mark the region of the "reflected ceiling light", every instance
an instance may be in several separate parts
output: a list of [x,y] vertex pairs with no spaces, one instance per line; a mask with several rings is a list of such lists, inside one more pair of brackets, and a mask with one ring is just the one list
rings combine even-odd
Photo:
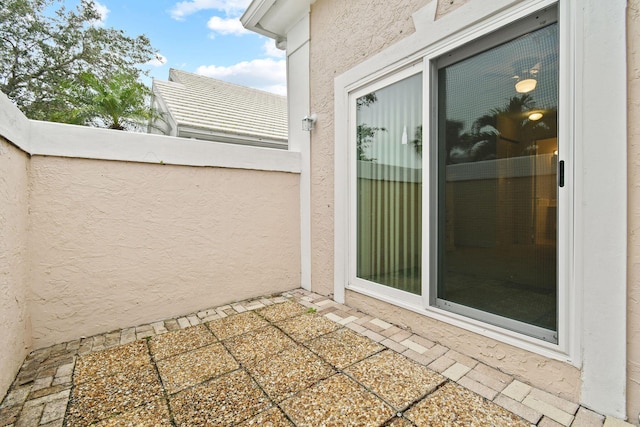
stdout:
[[544,115],[540,112],[532,112],[528,117],[529,120],[534,121],[540,120],[543,116]]
[[537,84],[537,80],[530,78],[528,79],[520,80],[515,84],[515,88],[518,93],[526,93],[530,92],[534,90]]

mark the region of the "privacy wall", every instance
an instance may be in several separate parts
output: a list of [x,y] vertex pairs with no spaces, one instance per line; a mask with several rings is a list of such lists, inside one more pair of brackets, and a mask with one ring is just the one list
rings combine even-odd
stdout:
[[0,397],[9,387],[24,358],[31,349],[31,331],[27,301],[27,283],[28,259],[27,246],[28,224],[28,183],[29,159],[26,154],[0,137],[0,327],[2,331],[0,337]]
[[32,260],[30,279],[30,300],[35,348],[123,327],[145,323],[255,296],[287,290],[299,286],[299,205],[298,174],[223,168],[192,167],[36,156],[32,159],[30,256]]

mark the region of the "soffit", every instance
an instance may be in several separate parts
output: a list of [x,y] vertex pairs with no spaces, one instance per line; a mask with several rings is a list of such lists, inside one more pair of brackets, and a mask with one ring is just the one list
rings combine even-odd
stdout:
[[243,15],[240,19],[244,27],[250,30],[267,36],[277,40],[286,38],[288,32],[309,10],[310,6],[316,0],[253,0]]

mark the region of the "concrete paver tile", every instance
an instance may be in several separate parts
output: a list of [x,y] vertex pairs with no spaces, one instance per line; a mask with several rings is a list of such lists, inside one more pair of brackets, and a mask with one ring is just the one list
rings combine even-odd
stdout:
[[179,354],[167,359],[162,360],[157,362],[157,367],[167,392],[173,394],[187,387],[193,386],[200,383],[239,368],[238,364],[228,351],[219,343],[215,343],[189,352]]
[[65,398],[54,401],[45,404],[43,412],[40,423],[43,424],[51,422],[58,419],[62,419],[64,416],[66,411],[68,400]]
[[354,425],[370,426],[379,425],[394,416],[394,410],[377,397],[343,374],[337,374],[309,388],[281,403],[282,410],[297,424],[308,426],[319,426],[325,424],[327,420],[331,420],[333,425],[339,426]]
[[256,363],[279,352],[288,347],[296,346],[296,342],[278,329],[272,326],[268,326],[263,328],[251,331],[224,341],[224,344],[229,350],[242,364],[251,365]]
[[340,325],[322,316],[312,313],[306,313],[302,315],[275,323],[275,325],[294,339],[299,342],[305,342],[312,339],[326,334],[340,328]]
[[145,366],[126,372],[120,372],[111,376],[81,383],[74,388],[70,399],[67,417],[67,427],[87,425],[104,419],[119,413],[131,410],[161,395],[162,389],[155,369],[150,366]]
[[418,425],[426,425],[434,427],[457,425],[464,426],[499,426],[530,427],[530,423],[514,414],[470,391],[465,388],[453,383],[448,383],[432,393],[405,412],[404,416]]
[[[121,372],[132,371],[141,366],[150,364],[150,358],[145,341],[136,341],[132,343],[101,351],[84,355],[79,357],[76,364],[75,374],[73,378],[76,385],[87,381],[94,381],[100,378],[108,377]],[[69,370],[64,370],[64,374]]]
[[428,365],[429,368],[437,372],[441,373],[456,363],[456,361],[445,356],[442,356],[437,359]]
[[269,399],[244,370],[237,370],[228,374],[210,381],[182,391],[169,398],[171,410],[178,425],[185,426],[203,426],[234,425],[253,417],[271,406]]
[[263,360],[248,368],[250,374],[273,401],[279,402],[302,390],[307,388],[319,381],[327,378],[337,372],[331,366],[309,350],[301,346],[294,346],[286,349],[268,358]]
[[449,350],[445,355],[445,356],[458,362],[470,368],[474,368],[478,363],[477,361],[469,357],[458,352],[453,350]]
[[532,391],[522,402],[523,404],[535,410],[552,419],[565,426],[570,426],[573,421],[574,416],[547,402],[536,398],[532,396]]
[[428,394],[446,380],[441,375],[395,352],[387,350],[374,355],[349,367],[344,371],[384,400],[388,402],[398,411],[402,411],[410,404]]
[[542,417],[541,413],[529,407],[502,394],[500,394],[494,399],[494,403],[495,403],[525,419],[532,424],[537,424]]
[[361,333],[363,335],[377,342],[381,342],[385,340],[387,338],[382,335],[376,332],[367,329]]
[[472,379],[489,387],[497,391],[502,391],[508,384],[512,382],[513,378],[508,375],[481,363],[478,363],[467,375]]
[[44,405],[38,405],[30,407],[25,407],[20,414],[16,422],[15,423],[15,427],[31,427],[38,426],[44,409]]
[[580,427],[603,427],[605,417],[581,406],[577,412],[574,420],[571,426]]
[[410,338],[409,338],[399,343],[402,345],[418,353],[422,354],[426,352],[427,348],[417,343]]
[[465,376],[457,382],[461,385],[489,400],[493,400],[496,396],[498,392]]
[[399,353],[402,353],[407,350],[407,347],[399,343],[388,338],[381,342],[381,344]]
[[293,301],[287,301],[287,302],[276,304],[266,307],[257,310],[258,315],[259,314],[269,321],[275,322],[300,315],[307,311],[305,307]]
[[527,397],[529,397],[545,402],[567,413],[574,415],[580,406],[577,403],[571,402],[536,388],[533,388]]
[[382,350],[383,346],[346,328],[342,328],[337,330],[312,341],[307,344],[308,348],[330,364],[338,369],[343,369],[372,355]]
[[215,320],[207,324],[208,327],[219,340],[223,340],[269,325],[267,321],[252,311],[247,311],[242,313]]
[[633,425],[617,418],[607,416],[604,423],[604,427],[633,427]]
[[265,411],[250,419],[242,423],[239,427],[265,426],[274,427],[293,427],[292,423],[288,420],[282,411],[279,408],[275,407]]
[[531,391],[532,387],[517,380],[513,380],[505,389],[503,389],[501,393],[517,401],[521,402]]
[[97,423],[92,427],[118,427],[125,426],[148,427],[168,427],[173,426],[165,400],[153,400],[131,411],[125,412]]
[[562,427],[563,425],[546,416],[543,416],[543,417],[538,424],[538,427]]
[[466,374],[470,371],[470,368],[458,362],[456,363],[444,371],[442,375],[454,381],[458,381]]
[[160,360],[202,347],[216,342],[217,340],[205,325],[200,325],[179,330],[156,336],[149,340],[149,345],[151,352],[156,360]]

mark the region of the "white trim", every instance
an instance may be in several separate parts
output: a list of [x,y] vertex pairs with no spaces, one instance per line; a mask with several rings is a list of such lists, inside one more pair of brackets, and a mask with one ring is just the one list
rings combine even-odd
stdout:
[[287,61],[288,109],[289,115],[288,122],[289,150],[300,152],[301,162],[300,189],[300,236],[301,288],[311,291],[311,160],[311,146],[312,132],[302,131],[302,118],[310,114],[309,75],[309,15],[305,14],[291,29],[287,36]]
[[576,195],[576,226],[576,270],[579,282],[583,282],[583,360],[584,364],[581,402],[603,414],[625,418],[626,362],[627,183],[626,22],[626,0],[582,0],[575,3],[577,55],[576,107],[576,165],[576,183],[580,185]]
[[[491,327],[430,308],[409,307],[401,301],[352,285],[348,288],[475,332],[551,358],[563,360],[582,368],[581,403],[601,413],[625,418],[626,358],[626,126],[626,79],[625,0],[602,1],[598,0],[560,0],[559,5],[561,56],[561,73],[564,122],[575,126],[561,130],[564,140],[575,141],[575,147],[565,147],[560,159],[565,160],[566,174],[575,190],[560,192],[559,201],[565,208],[560,214],[560,222],[573,221],[573,230],[565,228],[567,248],[559,248],[560,262],[567,267],[560,278],[566,291],[558,296],[563,314],[559,319],[559,331],[569,331],[561,345],[548,347],[542,342],[529,343],[523,335],[514,336],[503,330],[494,331]],[[552,0],[498,0],[488,3],[475,0],[434,21],[435,1],[414,14],[416,32],[337,77],[334,82],[335,98],[335,253],[334,293],[336,300],[342,302],[349,276],[345,250],[348,246],[349,203],[347,186],[349,122],[348,93],[384,78],[408,64],[423,58],[427,61],[539,9],[557,3]]]
[[168,164],[179,165],[221,167],[290,172],[297,173],[301,171],[300,153],[277,149],[264,148],[140,133],[134,133],[39,121],[30,121],[29,130],[30,154],[53,156]]
[[29,143],[30,139],[30,121],[9,99],[4,93],[0,92],[0,135],[19,148],[28,153],[32,151]]

